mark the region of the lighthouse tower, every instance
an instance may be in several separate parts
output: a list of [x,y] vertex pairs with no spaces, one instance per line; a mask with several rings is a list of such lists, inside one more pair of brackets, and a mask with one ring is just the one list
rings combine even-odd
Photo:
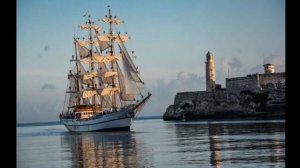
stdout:
[[215,91],[216,89],[216,84],[215,80],[216,82],[215,70],[215,66],[213,54],[209,51],[208,52],[206,55],[207,61],[205,62],[206,66],[206,91]]

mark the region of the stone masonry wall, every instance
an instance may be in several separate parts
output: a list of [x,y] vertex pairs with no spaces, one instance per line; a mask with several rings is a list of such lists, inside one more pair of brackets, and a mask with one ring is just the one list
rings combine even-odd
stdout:
[[285,72],[281,72],[283,73],[262,74],[258,74],[248,75],[245,77],[230,78],[226,78],[226,90],[228,91],[235,92],[239,92],[243,90],[250,90],[256,92],[261,90],[270,89],[278,89],[285,90]]
[[285,90],[285,72],[281,73],[267,74],[260,74],[259,77],[259,84],[262,89],[276,89]]
[[[259,92],[243,91],[241,93],[224,91],[209,92],[203,91],[197,92],[184,92],[178,93],[175,97],[174,104],[169,106],[163,116],[164,120],[181,120],[184,114],[186,119],[190,120],[206,118],[233,118],[251,116],[255,116],[260,113],[268,111],[268,106],[272,105],[273,111],[274,108],[283,107],[281,103],[285,103],[285,92],[277,92],[263,91]],[[273,106],[273,102],[277,102],[276,106]]]
[[252,75],[254,76],[241,77],[237,78],[226,78],[226,90],[231,91],[238,92],[242,90],[252,90],[254,91],[259,90],[259,85],[258,85],[256,76]]

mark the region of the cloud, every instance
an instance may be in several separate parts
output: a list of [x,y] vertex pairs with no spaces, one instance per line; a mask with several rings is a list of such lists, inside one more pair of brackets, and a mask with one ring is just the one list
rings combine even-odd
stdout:
[[222,58],[221,61],[221,68],[220,68],[223,73],[227,73],[229,69],[231,72],[235,72],[239,71],[242,66],[242,65],[240,60],[236,58],[230,59]]
[[44,85],[40,88],[43,90],[47,90],[46,89],[52,90],[55,89],[54,85],[52,84],[47,83],[43,84]]
[[242,50],[241,49],[237,49],[237,53],[240,54],[242,53]]
[[236,58],[229,59],[225,58],[222,58],[221,61],[221,66],[218,68],[217,64],[216,66],[216,82],[219,84],[225,85],[225,78],[229,76],[230,77],[237,76],[241,75],[241,71],[240,71],[242,67],[242,64],[240,60]]
[[265,64],[274,64],[275,66],[275,70],[279,72],[284,72],[285,70],[285,56],[276,55],[272,55],[270,56],[265,58],[263,62]]
[[273,55],[269,56],[265,58],[264,57],[263,64],[260,64],[253,67],[249,70],[250,74],[259,73],[264,73],[264,69],[263,65],[266,64],[274,64],[275,66],[275,72],[285,72],[285,56],[276,55]]
[[263,63],[265,64],[269,64],[267,63],[271,64],[280,65],[285,64],[285,57],[283,56],[275,55],[271,55],[271,56],[264,58],[264,59]]
[[150,87],[149,89],[152,94],[152,96],[149,101],[146,105],[142,112],[141,116],[151,116],[155,115],[162,116],[166,109],[169,105],[173,104],[176,93],[179,92],[198,91],[205,90],[205,77],[203,76],[198,76],[197,74],[191,73],[179,72],[176,77],[176,79],[166,80],[157,80],[155,84]]
[[253,67],[249,70],[249,74],[262,73],[264,72],[264,69],[262,64],[258,65],[257,65]]
[[236,59],[238,58],[233,58],[233,59],[229,61],[229,65],[231,69],[238,70],[242,67],[242,65],[240,61],[241,60]]

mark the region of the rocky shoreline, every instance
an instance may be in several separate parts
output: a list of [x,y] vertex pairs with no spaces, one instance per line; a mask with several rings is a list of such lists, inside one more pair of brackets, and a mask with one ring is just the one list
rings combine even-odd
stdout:
[[229,119],[285,119],[285,92],[273,90],[274,91],[255,92],[247,91],[239,92],[241,93],[223,91],[211,92],[202,91],[198,92],[184,92],[178,93],[175,97],[174,104],[169,106],[163,116],[163,119],[167,121],[170,120],[195,120],[212,119],[216,120]]

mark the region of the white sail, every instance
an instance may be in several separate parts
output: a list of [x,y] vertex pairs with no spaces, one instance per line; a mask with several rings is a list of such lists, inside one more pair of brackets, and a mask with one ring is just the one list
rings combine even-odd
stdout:
[[76,83],[75,76],[73,75],[69,75],[69,82],[70,80],[69,89],[70,93],[69,94],[69,106],[71,107],[75,105],[76,103],[76,97],[77,93],[75,91],[77,90],[75,89]]
[[76,41],[77,49],[79,53],[80,58],[85,58],[90,56],[90,51],[87,47],[86,48],[84,43],[84,45],[79,43],[80,42]]
[[[138,72],[136,67],[135,66],[126,49],[125,47],[124,49],[124,44],[121,48],[119,44],[119,47],[122,52],[122,58],[124,70],[125,72],[124,71],[124,76],[128,77],[131,81],[132,80],[136,82],[139,82],[143,83],[138,74],[140,72]],[[123,44],[122,42],[121,44]]]
[[78,75],[83,75],[87,73],[87,72],[82,64],[79,62],[78,65]]
[[111,108],[112,106],[111,96],[101,96],[101,104],[102,108]]
[[83,104],[87,105],[91,105],[92,103],[91,104],[91,99],[89,98],[83,98],[82,102],[83,100]]
[[92,80],[93,79],[89,78],[88,77],[87,73],[88,74],[83,65],[79,62],[78,65],[78,78],[80,79],[80,83],[88,85],[88,84],[90,85],[92,84]]
[[119,82],[120,92],[120,96],[123,101],[134,101],[135,99],[134,95],[127,92],[126,93],[126,88],[124,78],[124,76],[118,64],[117,63],[117,67],[119,78]]
[[123,59],[123,64],[124,72],[123,77],[124,75],[124,79],[125,93],[128,94],[134,94],[136,95],[140,93],[140,92],[136,84],[136,81],[132,75],[130,67],[129,67],[127,62]]
[[99,47],[101,52],[109,48],[110,46],[108,42],[103,42],[98,40]]
[[99,87],[104,87],[103,83],[104,84],[112,84],[113,82],[112,83],[112,78],[105,78],[104,75],[106,72],[110,72],[109,71],[105,63],[100,62],[99,64],[98,62],[98,66],[99,70],[98,68],[99,74],[101,74],[98,79],[100,84],[102,85]]
[[101,35],[97,32],[99,31],[95,31],[96,37],[97,35],[97,40],[99,47],[99,48],[101,52],[101,53],[105,50],[109,48],[110,46],[108,41],[103,41],[99,40],[98,36],[99,36]]

